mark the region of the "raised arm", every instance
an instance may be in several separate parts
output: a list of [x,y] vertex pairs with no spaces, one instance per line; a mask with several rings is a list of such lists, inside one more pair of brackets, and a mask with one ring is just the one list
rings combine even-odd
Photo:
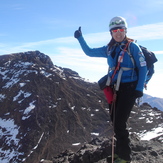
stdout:
[[103,57],[107,58],[107,46],[105,46],[98,48],[90,48],[87,44],[82,35],[81,28],[80,26],[79,29],[75,31],[74,36],[79,42],[81,46],[81,47],[85,54],[91,57]]

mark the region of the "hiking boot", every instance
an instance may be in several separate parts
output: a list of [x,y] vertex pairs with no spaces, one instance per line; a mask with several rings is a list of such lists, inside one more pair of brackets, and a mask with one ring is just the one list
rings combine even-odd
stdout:
[[116,163],[130,163],[130,161],[127,161],[120,158],[118,158],[113,162]]
[[[110,163],[112,163],[112,156],[108,156],[107,158],[107,162]],[[115,161],[118,157],[118,155],[116,154],[114,154],[114,159]]]

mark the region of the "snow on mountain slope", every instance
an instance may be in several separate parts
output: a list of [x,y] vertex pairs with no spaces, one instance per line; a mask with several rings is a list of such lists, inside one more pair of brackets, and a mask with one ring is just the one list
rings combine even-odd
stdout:
[[14,124],[14,120],[12,119],[4,119],[0,118],[0,138],[2,145],[1,143],[0,154],[0,163],[4,163],[11,162],[12,160],[12,158],[18,159],[19,161],[19,156],[24,154],[25,153],[20,153],[19,150],[21,146],[19,144],[20,139],[17,138],[17,136],[19,132],[19,128],[18,126]]

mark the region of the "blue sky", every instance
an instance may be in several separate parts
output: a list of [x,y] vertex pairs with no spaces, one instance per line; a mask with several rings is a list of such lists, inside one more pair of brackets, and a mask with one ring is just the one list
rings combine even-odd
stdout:
[[6,0],[0,2],[0,55],[21,52],[37,50],[50,56],[50,57],[55,65],[72,69],[78,72],[81,77],[97,82],[101,77],[107,73],[107,64],[106,59],[92,58],[86,56],[82,51],[77,40],[73,36],[76,29],[80,26],[82,27],[82,33],[90,47],[100,47],[106,45],[110,39],[110,34],[108,30],[108,25],[111,18],[115,16],[121,16],[127,19],[128,25],[128,36],[137,40],[139,44],[140,44],[155,52],[156,55],[159,60],[155,65],[155,73],[148,85],[148,90],[143,92],[150,95],[163,98],[163,88],[161,80],[163,76],[163,0],[139,0],[135,1],[129,0],[124,1],[116,0],[118,1],[98,0],[81,0],[83,1],[75,0],[64,0],[60,1],[50,0]]

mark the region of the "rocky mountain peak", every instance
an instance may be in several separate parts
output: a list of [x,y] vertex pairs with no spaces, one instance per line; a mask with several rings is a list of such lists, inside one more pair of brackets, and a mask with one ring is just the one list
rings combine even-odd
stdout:
[[27,51],[29,52],[15,53],[7,55],[4,55],[0,56],[0,64],[7,68],[8,67],[12,66],[13,64],[18,62],[19,63],[20,61],[26,63],[26,62],[40,65],[41,66],[43,65],[49,67],[53,66],[53,64],[49,56],[46,55],[38,51]]

